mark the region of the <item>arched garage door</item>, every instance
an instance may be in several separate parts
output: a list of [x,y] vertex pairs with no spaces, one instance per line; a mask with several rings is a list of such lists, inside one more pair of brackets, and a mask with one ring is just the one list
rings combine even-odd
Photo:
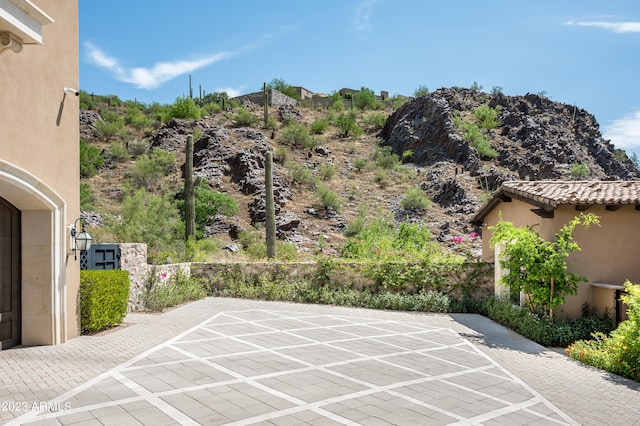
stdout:
[[0,197],[0,349],[6,349],[21,343],[21,280],[20,275],[21,267],[20,263],[21,255],[20,234],[21,230],[20,221],[20,211],[4,199]]

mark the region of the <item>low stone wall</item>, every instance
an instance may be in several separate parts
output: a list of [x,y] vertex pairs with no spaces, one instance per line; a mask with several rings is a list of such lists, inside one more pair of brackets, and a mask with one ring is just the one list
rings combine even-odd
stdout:
[[[269,106],[273,106],[288,105],[297,106],[297,100],[290,97],[276,90],[272,90],[268,92],[268,102]],[[248,101],[260,106],[264,106],[264,96],[262,91],[259,91],[239,96],[231,99],[236,100],[241,103],[245,101]]]
[[118,243],[120,252],[120,269],[129,272],[130,284],[130,289],[128,307],[128,312],[132,312],[144,309],[141,299],[141,296],[150,285],[163,285],[170,281],[172,277],[177,273],[182,273],[185,277],[190,277],[191,273],[190,263],[184,263],[160,265],[149,265],[147,262],[147,245],[136,243]]

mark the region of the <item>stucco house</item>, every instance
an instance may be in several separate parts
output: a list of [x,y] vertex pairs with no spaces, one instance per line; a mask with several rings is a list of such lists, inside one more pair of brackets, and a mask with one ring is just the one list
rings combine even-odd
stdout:
[[[582,306],[585,302],[601,311],[607,308],[617,311],[619,319],[624,315],[624,311],[617,299],[626,280],[640,284],[640,263],[637,256],[640,251],[640,181],[511,181],[504,183],[478,211],[470,221],[482,228],[482,254],[484,261],[495,262],[495,249],[488,244],[492,234],[489,228],[497,223],[500,213],[503,220],[511,222],[518,227],[537,225],[535,229],[544,239],[551,240],[560,228],[582,212],[590,212],[600,217],[601,227],[593,226],[588,229],[577,227],[573,235],[581,250],[571,254],[568,260],[570,271],[588,277],[589,283],[580,283],[577,295],[567,297],[566,302],[559,311],[567,317],[580,317]],[[496,266],[496,282],[499,278],[500,268]]]
[[77,93],[79,80],[78,61],[78,1],[40,0],[0,0],[0,333],[0,350],[17,345],[40,345],[59,344],[78,335],[79,325],[78,293],[79,281],[79,261],[75,259],[71,247],[70,231],[79,215],[79,100]]

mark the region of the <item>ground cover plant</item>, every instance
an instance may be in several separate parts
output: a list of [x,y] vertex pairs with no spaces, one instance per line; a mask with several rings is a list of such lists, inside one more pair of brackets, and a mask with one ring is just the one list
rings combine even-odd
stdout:
[[206,292],[203,284],[200,280],[186,276],[184,273],[179,272],[172,275],[166,282],[161,282],[166,278],[166,274],[151,274],[149,281],[145,290],[141,297],[141,300],[145,308],[151,311],[155,311],[160,312],[167,308],[206,297]]

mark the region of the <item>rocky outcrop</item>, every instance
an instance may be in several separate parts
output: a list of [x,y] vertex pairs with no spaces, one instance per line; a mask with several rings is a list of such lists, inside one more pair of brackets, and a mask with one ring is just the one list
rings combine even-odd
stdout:
[[[234,188],[244,194],[250,195],[254,198],[248,207],[252,223],[265,222],[265,188],[264,165],[266,153],[271,149],[262,131],[250,128],[239,128],[231,129],[216,125],[209,126],[204,122],[192,122],[173,119],[155,133],[151,146],[175,152],[184,152],[184,146],[187,135],[192,133],[194,128],[204,129],[201,137],[194,142],[194,175],[207,181],[213,190],[225,191],[225,181],[230,181]],[[277,232],[280,238],[284,238],[294,234],[300,222],[298,218],[285,210],[285,206],[291,199],[291,191],[280,165],[274,165],[273,181],[274,187],[274,197],[277,219]],[[209,235],[228,232],[230,233],[240,225],[219,218],[212,218],[211,224],[206,228],[205,234]]]
[[[631,161],[600,134],[599,126],[594,116],[575,106],[552,101],[535,93],[519,96],[492,95],[469,89],[445,88],[406,103],[389,118],[380,135],[399,155],[408,150],[413,151],[412,161],[421,166],[429,166],[442,161],[452,162],[463,167],[472,174],[481,174],[487,164],[500,168],[499,174],[508,174],[521,179],[541,180],[546,179],[577,179],[571,168],[576,164],[585,165],[590,173],[585,178],[601,180],[620,179],[624,180],[637,179],[640,175]],[[499,154],[496,160],[480,159],[477,150],[464,140],[459,129],[454,128],[453,113],[472,118],[474,109],[484,104],[499,110],[500,126],[486,133],[493,147]]]
[[[627,156],[602,137],[595,117],[584,110],[572,105],[563,104],[535,94],[520,96],[493,95],[469,89],[443,88],[428,95],[414,99],[406,103],[390,116],[379,135],[400,157],[407,150],[412,150],[411,162],[424,172],[420,184],[431,200],[442,208],[447,216],[438,218],[433,222],[440,223],[438,239],[446,240],[444,235],[455,230],[468,230],[467,218],[475,212],[490,193],[507,180],[568,180],[585,179],[608,180],[631,180],[640,178],[639,172]],[[471,122],[474,118],[473,112],[481,105],[486,105],[499,111],[500,125],[490,131],[482,130],[499,156],[495,158],[481,157],[476,149],[464,139],[462,131],[454,126],[454,115]],[[583,174],[576,174],[576,166],[581,166]],[[484,197],[472,196],[483,192]]]

